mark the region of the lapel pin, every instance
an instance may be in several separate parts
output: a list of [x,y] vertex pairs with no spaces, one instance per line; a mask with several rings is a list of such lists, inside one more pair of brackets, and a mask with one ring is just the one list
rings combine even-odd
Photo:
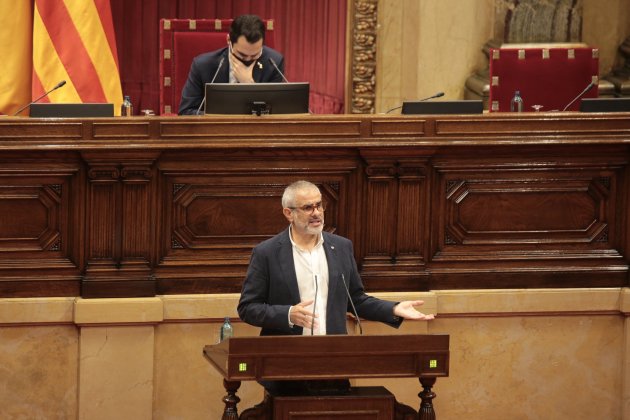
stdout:
[[262,63],[258,62],[257,62],[259,69],[261,69],[262,71],[263,67]]

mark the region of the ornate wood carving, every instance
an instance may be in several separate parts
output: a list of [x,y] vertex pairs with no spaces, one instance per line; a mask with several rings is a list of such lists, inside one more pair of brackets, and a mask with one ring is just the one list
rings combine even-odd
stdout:
[[[4,118],[0,127],[0,296],[106,296],[123,297],[154,294],[239,292],[253,246],[287,227],[281,212],[280,197],[285,186],[293,180],[308,179],[320,185],[326,204],[326,229],[352,239],[355,245],[355,255],[368,291],[511,287],[615,287],[628,285],[630,238],[630,118],[628,114],[505,115],[383,117],[365,115],[184,118],[137,118],[138,125],[112,119],[100,123],[96,140],[92,120],[65,122]],[[137,127],[145,127],[150,136],[144,139],[137,136]]]
[[26,154],[10,152],[0,154],[0,296],[58,296],[79,294],[80,265],[80,219],[82,207],[76,195],[64,194],[65,191],[77,193],[80,188],[78,181],[80,170],[73,154],[43,154],[37,160]]
[[352,9],[353,13],[352,41],[351,76],[351,113],[368,114],[374,113],[376,92],[376,60],[377,18],[378,0],[354,0]]
[[152,182],[155,153],[151,152],[143,156],[136,153],[113,153],[105,155],[86,151],[83,156],[88,165],[87,206],[88,211],[87,228],[87,264],[82,289],[82,297],[116,297],[120,292],[116,290],[123,283],[128,296],[151,296],[155,294],[155,281],[151,273],[151,242],[156,226],[150,222],[156,218],[151,199],[154,195]]

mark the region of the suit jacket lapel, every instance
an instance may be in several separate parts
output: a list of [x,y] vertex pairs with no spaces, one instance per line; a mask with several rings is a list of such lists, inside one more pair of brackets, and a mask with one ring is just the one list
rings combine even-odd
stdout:
[[335,302],[335,293],[339,290],[336,286],[340,278],[340,264],[336,241],[334,241],[334,237],[324,232],[324,248],[327,260],[329,280],[328,283],[328,299],[327,310],[330,311],[331,302]]
[[263,61],[263,57],[265,57],[264,52],[254,65],[254,67],[252,73],[252,77],[256,83],[260,83],[262,79],[264,66],[265,66],[265,62]]
[[[230,67],[228,54],[229,54],[227,47],[218,60],[224,59],[223,63],[219,71],[215,80],[215,83],[229,83],[229,69]],[[211,74],[208,81],[209,83],[214,75],[215,74]]]
[[292,302],[300,302],[299,288],[298,286],[293,257],[293,251],[291,242],[289,236],[289,230],[287,227],[278,243],[278,257],[284,280],[287,285]]

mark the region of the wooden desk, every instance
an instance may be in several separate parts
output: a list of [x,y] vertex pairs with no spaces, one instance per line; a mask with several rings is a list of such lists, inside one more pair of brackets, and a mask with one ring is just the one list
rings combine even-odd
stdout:
[[305,178],[318,183],[327,202],[326,228],[351,239],[367,291],[415,291],[464,288],[627,287],[630,240],[630,114],[529,113],[462,116],[421,116],[375,115],[235,117],[157,117],[51,120],[4,117],[0,122],[0,297],[70,296],[97,297],[125,297],[170,294],[239,292],[252,247],[286,227],[279,205],[283,188],[292,181]]
[[299,380],[362,378],[418,377],[423,388],[419,395],[422,400],[419,411],[421,420],[435,418],[432,401],[435,396],[431,389],[438,377],[448,376],[449,366],[449,335],[444,335],[338,336],[290,336],[234,337],[218,344],[204,346],[204,355],[223,376],[227,395],[223,400],[226,405],[223,419],[237,418],[236,404],[239,400],[235,393],[243,380]]

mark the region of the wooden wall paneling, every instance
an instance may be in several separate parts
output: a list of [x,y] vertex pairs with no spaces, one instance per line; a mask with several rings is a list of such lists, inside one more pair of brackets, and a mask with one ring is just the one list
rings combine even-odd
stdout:
[[[428,244],[426,225],[429,215],[427,181],[428,163],[427,159],[419,159],[401,158],[398,162],[398,195],[399,199],[397,220],[396,259],[397,264],[408,272],[426,273],[425,267]],[[427,287],[427,275],[422,275],[420,279],[424,284],[420,283],[412,284],[413,290],[423,289]]]
[[165,153],[159,163],[160,193],[162,198],[159,263],[155,270],[158,284],[158,293],[185,293],[236,292],[240,290],[253,247],[285,229],[289,225],[282,214],[281,199],[285,187],[294,180],[307,179],[319,185],[327,205],[325,216],[326,231],[337,232],[340,218],[339,193],[342,187],[347,191],[348,176],[356,170],[356,154],[341,151],[334,154],[321,150],[280,149],[272,152],[260,151],[253,153],[245,151],[216,152],[202,151]]
[[0,296],[52,296],[117,297],[150,296],[159,293],[206,293],[239,292],[253,246],[287,227],[279,206],[283,187],[296,179],[308,179],[320,185],[327,201],[326,228],[351,239],[365,284],[369,292],[438,289],[547,287],[616,287],[629,285],[630,125],[629,114],[525,113],[517,118],[506,114],[463,116],[386,116],[382,115],[231,117],[173,117],[48,120],[9,118],[0,120],[0,272]]
[[[443,158],[434,162],[436,174],[434,183],[432,233],[431,282],[433,288],[468,287],[565,287],[569,284],[580,285],[586,282],[598,285],[584,273],[603,272],[601,287],[627,284],[627,261],[622,253],[618,235],[628,215],[616,214],[617,203],[628,193],[617,187],[622,183],[627,158],[613,149],[604,152],[601,147],[584,157],[549,154],[543,158]],[[471,272],[484,273],[483,277],[471,276]]]
[[364,234],[361,259],[362,277],[367,288],[378,290],[428,290],[428,274],[425,268],[425,255],[428,242],[425,225],[428,216],[427,183],[427,159],[420,154],[414,159],[408,151],[392,149],[372,150],[362,150],[362,156],[366,162],[365,176],[366,192],[363,202],[364,216]]
[[151,250],[156,216],[152,200],[154,196],[154,170],[153,165],[158,156],[157,152],[84,152],[83,157],[88,167],[86,201],[88,216],[86,222],[87,264],[82,285],[82,296],[87,298],[94,297],[112,297],[155,296],[155,281],[152,275]]
[[79,291],[81,266],[80,246],[81,222],[80,218],[82,207],[80,201],[80,167],[76,154],[68,153],[42,153],[36,158],[28,154],[16,152],[7,152],[0,157],[0,249],[0,297],[65,296],[76,296]]

